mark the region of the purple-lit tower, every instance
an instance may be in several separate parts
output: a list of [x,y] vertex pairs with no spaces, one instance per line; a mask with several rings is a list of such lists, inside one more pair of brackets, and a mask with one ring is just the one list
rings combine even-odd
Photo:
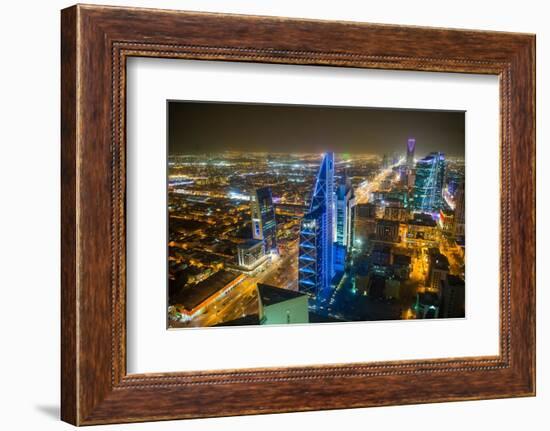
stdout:
[[407,142],[407,149],[406,162],[407,166],[410,170],[414,168],[414,157],[416,142],[415,138],[409,138]]

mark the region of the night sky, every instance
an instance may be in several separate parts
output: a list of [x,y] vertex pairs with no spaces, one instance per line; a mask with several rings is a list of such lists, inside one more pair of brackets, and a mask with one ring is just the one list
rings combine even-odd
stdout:
[[183,154],[212,153],[226,151],[269,152],[314,152],[333,151],[337,153],[405,153],[407,138],[416,137],[416,157],[422,157],[430,151],[441,151],[450,156],[464,156],[464,129],[465,117],[464,112],[359,108],[293,105],[179,102],[169,101],[168,106],[168,126],[169,154]]

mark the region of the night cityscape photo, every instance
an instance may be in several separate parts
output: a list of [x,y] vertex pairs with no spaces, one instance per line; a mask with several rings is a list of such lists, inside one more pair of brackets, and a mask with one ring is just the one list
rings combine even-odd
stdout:
[[167,316],[168,328],[295,324],[465,317],[465,112],[318,106],[168,101],[168,174],[167,178],[168,226],[168,281]]

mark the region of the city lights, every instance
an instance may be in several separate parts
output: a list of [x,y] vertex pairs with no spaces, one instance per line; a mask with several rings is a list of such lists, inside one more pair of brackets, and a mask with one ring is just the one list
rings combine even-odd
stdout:
[[[465,168],[462,145],[456,153],[463,155],[449,158],[445,145],[439,146],[439,140],[427,144],[414,130],[406,130],[397,138],[378,137],[389,148],[371,152],[368,139],[344,150],[345,138],[335,144],[332,152],[330,139],[317,132],[311,135],[323,143],[300,152],[300,147],[279,151],[278,145],[286,146],[285,139],[294,138],[284,125],[279,125],[287,137],[272,145],[276,151],[254,150],[256,134],[245,151],[212,150],[190,154],[180,151],[170,151],[168,163],[168,319],[170,328],[363,321],[465,317]],[[238,140],[226,138],[238,147]],[[293,131],[303,131],[302,124]]]

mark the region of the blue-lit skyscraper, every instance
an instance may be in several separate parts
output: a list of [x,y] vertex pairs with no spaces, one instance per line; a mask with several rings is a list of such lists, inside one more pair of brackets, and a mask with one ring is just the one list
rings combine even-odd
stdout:
[[427,156],[420,160],[416,164],[416,169],[415,184],[413,198],[413,206],[416,211],[425,212],[429,213],[438,211],[442,206],[442,194],[445,172],[445,158],[443,153],[439,152],[432,152]]
[[309,211],[301,221],[299,252],[299,278],[298,283],[300,291],[308,294],[311,298],[321,302],[330,296],[331,282],[334,272],[334,230],[333,226],[335,205],[334,200],[334,153],[330,152],[325,154],[319,168],[314,187]]
[[258,188],[251,197],[252,231],[253,238],[259,240],[263,241],[266,253],[277,251],[276,230],[276,224],[275,211],[272,198],[272,193],[269,187]]

